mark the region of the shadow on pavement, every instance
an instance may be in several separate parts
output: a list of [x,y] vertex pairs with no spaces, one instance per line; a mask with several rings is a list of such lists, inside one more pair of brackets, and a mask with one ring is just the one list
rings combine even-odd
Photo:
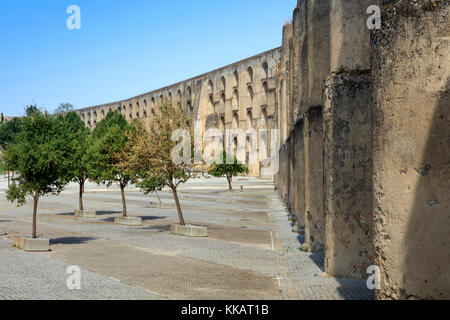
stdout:
[[[163,220],[168,218],[169,217],[165,217],[149,216],[128,216],[131,217],[136,217],[141,218],[143,222],[148,221]],[[110,217],[102,219],[101,220],[101,221],[106,222],[114,222],[115,217]]]
[[50,243],[51,245],[66,244],[80,244],[85,243],[89,241],[96,240],[95,238],[89,237],[61,237],[63,238],[52,239],[51,238]]
[[142,228],[142,229],[147,230],[154,230],[160,232],[169,232],[170,230],[170,225],[161,225],[157,226],[154,226]]
[[169,217],[165,216],[160,217],[158,216],[141,216],[139,217],[143,220],[141,221],[148,221],[161,220],[166,219]]
[[118,214],[122,214],[122,211],[97,211],[96,214],[97,215],[99,216],[104,215]]

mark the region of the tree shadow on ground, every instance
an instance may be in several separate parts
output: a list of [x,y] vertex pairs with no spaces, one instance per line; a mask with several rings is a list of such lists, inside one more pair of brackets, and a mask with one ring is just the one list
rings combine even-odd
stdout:
[[141,216],[139,217],[143,220],[141,221],[148,221],[161,220],[166,219],[169,217],[165,216]]
[[169,232],[170,230],[170,225],[157,225],[159,226],[154,226],[142,228],[144,230],[153,230],[159,232]]
[[[167,218],[169,217],[163,216],[164,217],[154,216],[128,216],[131,217],[141,218],[143,222],[148,221],[162,220]],[[100,220],[102,221],[107,222],[114,222],[115,217],[110,217],[106,218]]]
[[96,214],[97,215],[99,216],[104,215],[118,214],[122,214],[122,211],[97,211]]
[[[123,212],[121,211],[96,211],[96,215],[98,216],[105,215],[116,214],[120,214]],[[75,215],[74,212],[64,212],[66,213],[61,213],[55,214],[58,216],[73,216]]]
[[63,238],[52,239],[50,240],[50,244],[53,245],[66,244],[64,245],[71,244],[80,244],[85,243],[89,241],[96,240],[95,238],[89,237],[61,237]]

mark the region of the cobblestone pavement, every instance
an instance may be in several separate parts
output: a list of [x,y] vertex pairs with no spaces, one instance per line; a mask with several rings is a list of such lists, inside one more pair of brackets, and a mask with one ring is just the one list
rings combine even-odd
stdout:
[[140,300],[157,300],[164,299],[164,297],[159,296],[101,275],[84,269],[81,272],[81,290],[69,290],[66,283],[68,275],[66,272],[70,264],[51,258],[45,255],[32,253],[24,253],[11,247],[11,242],[7,240],[0,240],[0,300],[17,300],[21,299],[32,300],[41,300],[45,299],[60,300],[123,300],[127,299]]
[[345,279],[341,279],[328,276],[324,273],[324,256],[320,253],[307,253],[299,250],[304,241],[300,235],[292,231],[293,226],[288,221],[286,210],[281,204],[277,196],[273,194],[268,199],[269,214],[276,224],[275,230],[276,236],[275,238],[278,255],[278,260],[280,267],[280,283],[282,299],[290,300],[372,300],[374,297],[373,291],[368,290],[366,282],[361,280]]
[[[72,213],[78,204],[76,185],[70,185],[60,196],[41,198],[39,205],[38,232],[51,239],[51,254],[27,254],[9,247],[12,241],[4,237],[0,251],[0,299],[54,298],[69,299],[85,298],[90,299],[338,299],[369,299],[373,296],[365,288],[363,281],[330,278],[322,275],[323,256],[304,253],[298,250],[301,245],[297,234],[293,233],[285,211],[276,194],[272,181],[250,178],[239,178],[234,181],[236,192],[228,193],[226,179],[195,179],[180,189],[180,198],[186,220],[190,223],[208,226],[208,239],[189,238],[173,236],[168,233],[168,226],[177,221],[177,214],[171,194],[168,190],[159,192],[165,209],[154,206],[157,201],[155,195],[145,196],[133,187],[127,188],[127,204],[130,215],[142,217],[144,221],[143,227],[127,227],[115,225],[112,220],[120,213],[121,203],[120,194],[117,187],[107,188],[90,184],[86,185],[85,208],[97,210],[98,219],[83,219],[74,217]],[[3,230],[10,235],[29,233],[31,217],[31,202],[19,209],[7,203],[3,193],[6,189],[5,181],[0,181],[0,239]],[[70,264],[76,264],[83,268],[86,284],[82,292],[69,292],[61,286],[67,277],[64,269]],[[34,261],[44,267],[35,272]],[[32,287],[31,294],[24,290],[25,286]],[[13,273],[8,271],[18,265]]]

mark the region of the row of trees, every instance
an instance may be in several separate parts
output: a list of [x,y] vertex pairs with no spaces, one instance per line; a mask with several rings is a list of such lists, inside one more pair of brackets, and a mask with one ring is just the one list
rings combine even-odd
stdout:
[[[190,134],[189,142],[193,151],[193,134],[189,119],[185,112],[167,100],[163,100],[158,107],[148,131],[138,119],[129,124],[119,112],[109,112],[106,117],[97,124],[95,129],[91,132],[76,113],[67,108],[63,108],[55,115],[51,115],[32,106],[27,109],[25,118],[18,118],[0,126],[0,144],[3,150],[3,165],[17,173],[7,193],[7,200],[23,205],[28,195],[34,200],[32,237],[36,238],[36,222],[38,202],[41,197],[48,194],[59,194],[68,183],[75,182],[79,184],[79,208],[84,211],[83,198],[84,186],[87,180],[110,186],[116,182],[120,187],[123,209],[123,216],[127,217],[125,190],[130,183],[134,183],[147,194],[159,191],[168,186],[172,190],[181,226],[185,223],[177,191],[178,186],[188,181],[191,177],[193,158],[178,162],[172,161],[175,148],[180,143],[172,138],[174,132],[181,129]],[[246,167],[240,164],[235,160],[235,164],[213,164],[210,169],[210,173],[215,176],[227,176],[231,189],[231,177],[240,173],[248,172]]]

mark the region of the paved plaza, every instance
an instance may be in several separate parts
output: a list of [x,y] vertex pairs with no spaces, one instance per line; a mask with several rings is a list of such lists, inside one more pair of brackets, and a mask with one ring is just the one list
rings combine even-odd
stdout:
[[[301,235],[293,232],[285,209],[278,198],[272,181],[254,178],[234,178],[234,192],[227,192],[227,179],[205,178],[194,179],[180,188],[180,199],[186,222],[208,227],[208,238],[189,238],[169,234],[169,224],[177,222],[177,214],[171,192],[165,190],[159,193],[165,208],[159,208],[156,196],[143,194],[133,187],[129,187],[126,192],[129,216],[141,217],[144,223],[140,228],[114,225],[114,217],[121,215],[120,191],[115,185],[110,188],[93,184],[86,185],[84,199],[85,209],[97,211],[97,219],[74,218],[73,212],[78,206],[77,185],[69,185],[61,195],[42,198],[39,203],[38,218],[38,234],[51,239],[51,251],[47,253],[26,253],[12,247],[12,236],[17,235],[29,235],[31,231],[32,201],[20,208],[6,201],[7,180],[2,176],[0,180],[0,299],[132,299],[145,300],[178,299],[296,300],[313,299],[373,299],[373,293],[367,289],[365,281],[333,278],[323,273],[323,255],[306,253],[299,250],[303,240]],[[66,283],[68,276],[66,269],[73,264],[81,268],[81,290],[69,290]]]

